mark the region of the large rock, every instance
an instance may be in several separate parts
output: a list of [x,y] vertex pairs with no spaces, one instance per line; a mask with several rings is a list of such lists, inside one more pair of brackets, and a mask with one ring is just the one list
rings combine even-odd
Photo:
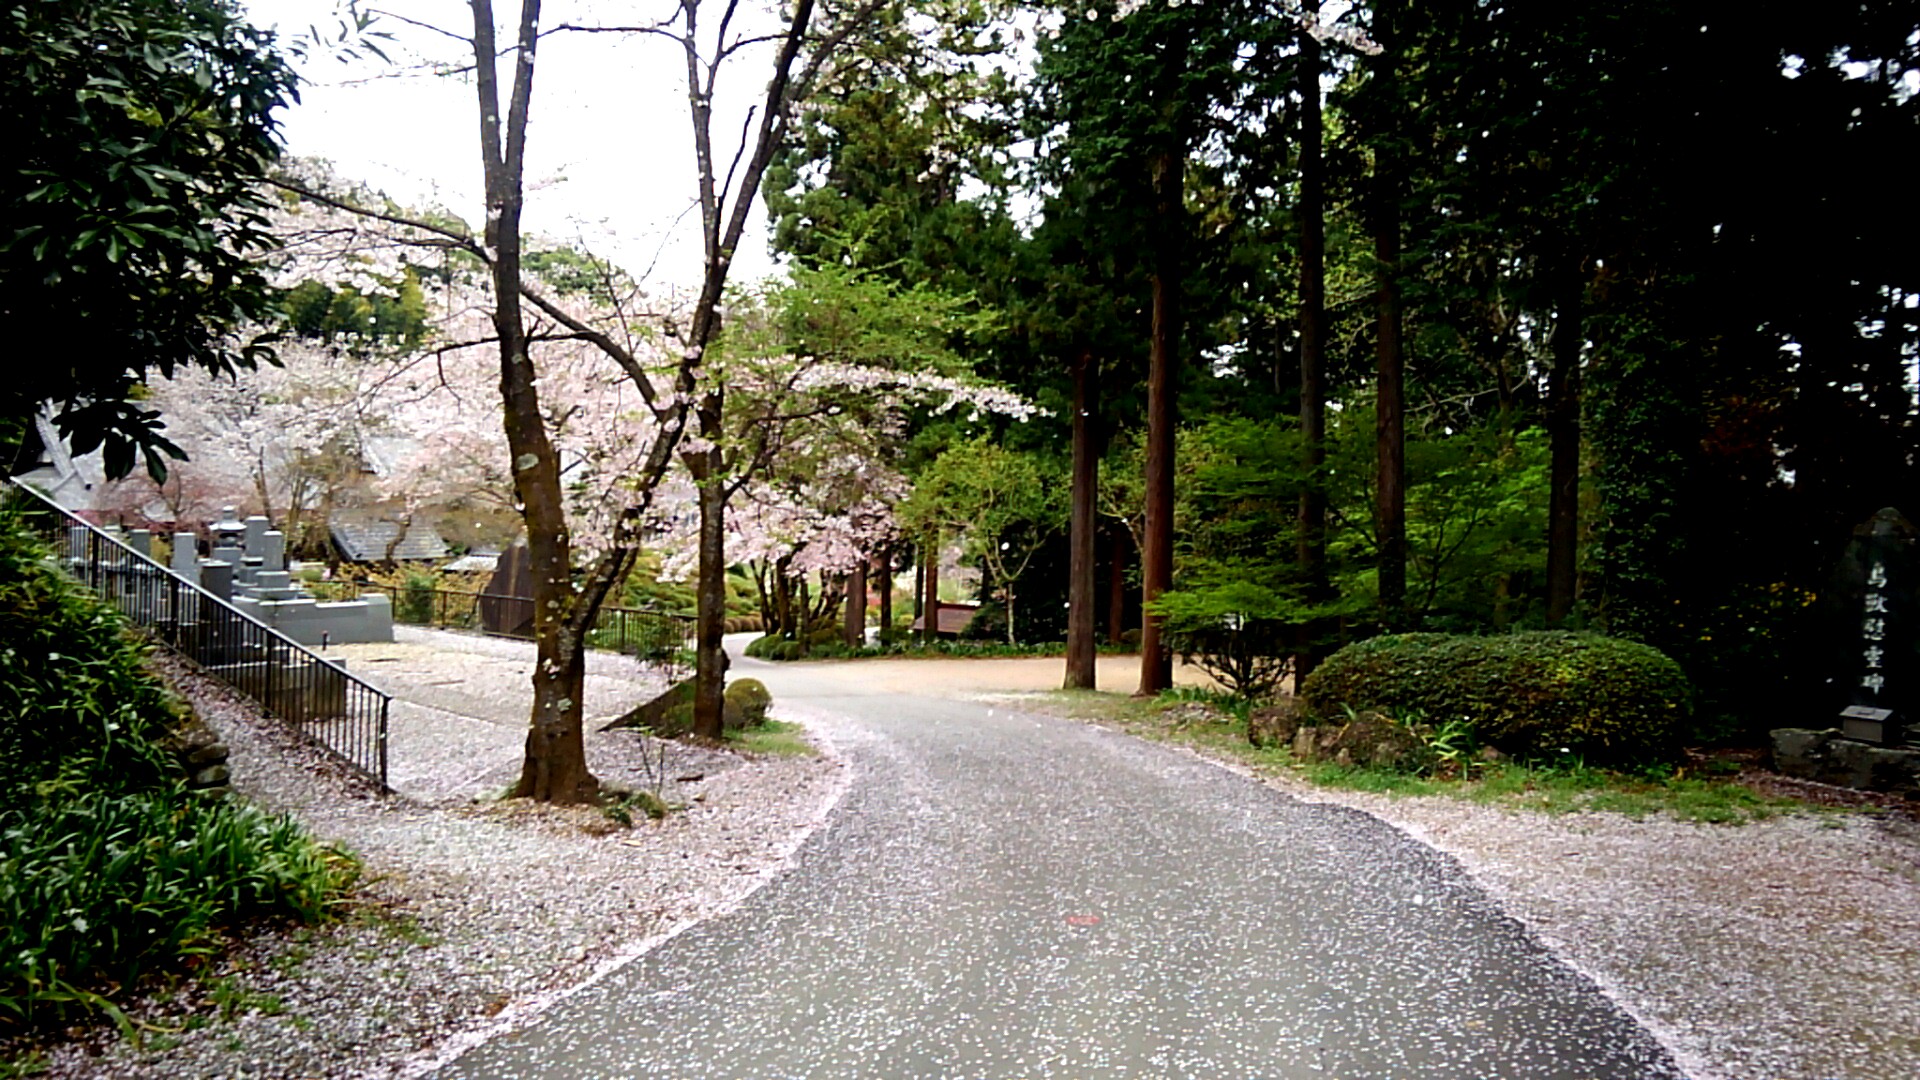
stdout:
[[1920,748],[1883,747],[1843,737],[1839,731],[1784,728],[1771,731],[1776,768],[1787,776],[1850,788],[1920,798]]
[[1417,765],[1421,743],[1412,733],[1383,714],[1371,711],[1363,711],[1355,715],[1345,725],[1301,726],[1294,733],[1292,751],[1295,758],[1301,761],[1328,761],[1342,765],[1397,769]]

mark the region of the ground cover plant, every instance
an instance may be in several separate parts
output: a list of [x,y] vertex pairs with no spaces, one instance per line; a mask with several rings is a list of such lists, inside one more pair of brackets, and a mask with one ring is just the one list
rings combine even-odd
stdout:
[[167,742],[184,712],[143,664],[145,652],[116,613],[58,573],[13,510],[0,511],[0,785],[0,1036],[84,1012],[103,1011],[126,1026],[115,1002],[118,991],[148,974],[216,953],[227,933],[251,919],[274,917],[316,920],[328,917],[356,876],[357,864],[347,853],[316,843],[293,823],[223,799],[191,792]]

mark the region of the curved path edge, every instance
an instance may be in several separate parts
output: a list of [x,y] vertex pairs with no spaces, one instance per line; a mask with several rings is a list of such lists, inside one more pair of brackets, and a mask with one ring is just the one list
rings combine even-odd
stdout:
[[735,911],[766,886],[790,870],[800,849],[824,827],[850,791],[856,767],[826,732],[826,726],[807,711],[775,705],[779,719],[801,724],[809,740],[835,768],[827,793],[807,815],[804,827],[791,830],[765,863],[725,895],[657,932],[616,946],[593,964],[590,971],[577,981],[513,1001],[494,1016],[432,1044],[404,1060],[390,1075],[407,1080],[431,1075],[462,1056],[498,1038],[517,1032],[535,1023],[558,1006],[690,930]]
[[1170,749],[1247,779],[1253,780],[1306,804],[1332,806],[1365,815],[1443,857],[1486,894],[1553,959],[1592,984],[1635,1023],[1645,1030],[1692,1080],[1733,1080],[1693,1052],[1677,1030],[1650,1013],[1628,987],[1586,964],[1558,938],[1547,932],[1517,906],[1511,893],[1489,875],[1463,849],[1445,843],[1422,825],[1388,816],[1378,806],[1341,798],[1339,792],[1286,780],[1191,746],[1148,739],[1093,720],[1074,718],[1081,722]]

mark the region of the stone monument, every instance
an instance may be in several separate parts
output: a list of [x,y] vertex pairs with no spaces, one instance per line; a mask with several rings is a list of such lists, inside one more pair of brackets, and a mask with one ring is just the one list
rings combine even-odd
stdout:
[[1920,552],[1916,552],[1917,529],[1895,509],[1885,508],[1856,528],[1823,600],[1829,643],[1825,697],[1831,710],[1820,728],[1784,728],[1771,731],[1775,764],[1784,774],[1834,785],[1920,798],[1920,749],[1905,745],[1920,706]]
[[1920,613],[1920,575],[1916,575],[1915,527],[1896,509],[1886,507],[1855,529],[1828,591],[1827,601],[1834,632],[1835,653],[1829,671],[1830,697],[1838,711],[1842,735],[1880,745],[1903,743],[1906,725],[1914,717],[1920,686]]

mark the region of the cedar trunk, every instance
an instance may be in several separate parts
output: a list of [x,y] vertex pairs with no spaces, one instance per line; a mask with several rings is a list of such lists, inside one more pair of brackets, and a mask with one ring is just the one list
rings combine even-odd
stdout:
[[938,641],[938,618],[940,603],[938,596],[939,582],[938,568],[940,544],[938,531],[929,535],[923,548],[922,587],[924,591],[921,600],[923,623],[923,642],[930,645]]
[[[1321,68],[1321,44],[1310,34],[1301,35],[1300,92],[1303,101],[1300,160],[1300,416],[1307,476],[1299,501],[1297,554],[1310,604],[1325,600],[1325,527],[1327,510],[1322,471],[1325,459],[1325,414],[1324,209],[1323,122],[1319,79]],[[1295,666],[1296,680],[1303,678],[1318,664],[1320,628],[1310,621],[1302,630]]]
[[1095,537],[1097,528],[1095,501],[1097,481],[1097,460],[1094,450],[1093,418],[1094,398],[1097,388],[1091,354],[1082,350],[1073,367],[1074,399],[1072,425],[1072,469],[1070,525],[1070,568],[1066,671],[1063,684],[1065,688],[1094,689],[1096,685]]
[[[1151,165],[1156,204],[1153,252],[1151,352],[1148,385],[1148,434],[1145,488],[1145,511],[1142,596],[1148,606],[1172,585],[1173,558],[1175,379],[1180,313],[1180,259],[1185,157],[1183,148],[1157,153]],[[1143,615],[1139,696],[1151,696],[1172,686],[1171,657],[1163,637],[1163,617],[1148,612]]]
[[1575,265],[1565,270],[1552,344],[1553,363],[1551,395],[1547,417],[1550,453],[1550,495],[1547,564],[1547,625],[1561,627],[1573,609],[1577,582],[1578,513],[1581,400],[1582,306],[1584,286]]
[[1383,149],[1376,161],[1374,222],[1377,269],[1377,347],[1376,512],[1378,536],[1378,588],[1381,620],[1390,629],[1400,629],[1406,622],[1406,564],[1404,382],[1404,360],[1399,276],[1401,251],[1397,177],[1391,149]]
[[843,624],[845,644],[850,648],[857,648],[864,644],[865,619],[868,597],[866,560],[863,555],[855,564],[848,577],[846,592]]
[[894,558],[892,544],[882,544],[879,555],[879,566],[881,577],[879,595],[879,620],[881,645],[887,644],[890,638],[893,621]]

